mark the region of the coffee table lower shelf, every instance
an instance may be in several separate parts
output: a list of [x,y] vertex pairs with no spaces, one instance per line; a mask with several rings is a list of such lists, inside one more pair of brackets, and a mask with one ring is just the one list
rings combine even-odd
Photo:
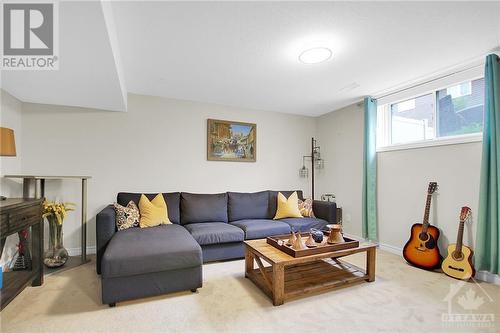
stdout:
[[[338,261],[338,263],[330,259],[331,260],[323,260],[311,263],[285,267],[284,272],[284,290],[283,301],[294,298],[354,284],[369,280],[368,276],[360,269],[353,265]],[[247,272],[246,276],[253,282],[268,296],[273,300],[272,283],[272,277],[273,271],[272,267],[264,267],[265,276],[264,278],[259,268],[252,271]],[[344,266],[343,269],[340,265]]]

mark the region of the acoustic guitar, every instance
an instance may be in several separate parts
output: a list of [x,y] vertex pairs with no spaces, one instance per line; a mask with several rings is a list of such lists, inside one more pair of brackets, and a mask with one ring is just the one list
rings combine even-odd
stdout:
[[417,267],[430,270],[439,267],[441,259],[437,243],[440,233],[439,229],[429,224],[429,215],[432,195],[437,189],[437,182],[430,182],[428,186],[426,203],[424,212],[423,223],[414,223],[411,229],[411,235],[403,250],[403,256],[407,262]]
[[467,280],[475,275],[475,270],[472,262],[473,250],[462,244],[465,221],[469,220],[471,213],[470,207],[462,207],[460,215],[460,221],[456,244],[450,244],[448,247],[448,254],[441,266],[444,273],[449,276],[458,279]]

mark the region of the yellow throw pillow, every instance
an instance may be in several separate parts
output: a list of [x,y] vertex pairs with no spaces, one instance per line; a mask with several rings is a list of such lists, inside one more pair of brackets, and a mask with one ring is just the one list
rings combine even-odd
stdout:
[[300,212],[298,206],[298,197],[297,192],[293,192],[287,200],[284,195],[279,191],[277,198],[277,211],[274,219],[291,218],[301,218],[303,217]]
[[156,226],[163,224],[172,224],[168,217],[168,211],[167,206],[162,194],[160,193],[151,201],[142,193],[139,203],[140,219],[139,224],[141,228],[144,228]]

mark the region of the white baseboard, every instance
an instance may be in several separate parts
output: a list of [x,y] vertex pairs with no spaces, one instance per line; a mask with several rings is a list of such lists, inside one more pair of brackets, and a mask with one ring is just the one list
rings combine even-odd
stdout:
[[[67,251],[70,256],[76,256],[81,255],[81,248],[79,247],[75,247],[77,248],[66,248]],[[94,246],[87,246],[87,254],[95,254],[96,252],[96,247]]]
[[[379,248],[380,249],[390,253],[402,256],[402,248],[382,243],[377,243]],[[366,240],[362,237],[357,235],[353,235],[345,233],[343,234],[349,238],[357,239],[362,240]]]
[[477,273],[476,271],[475,279],[490,283],[497,285],[500,285],[500,276],[487,271],[478,271]]
[[[398,248],[398,247],[382,243],[377,243],[379,249],[383,250],[387,252],[402,256],[402,248]],[[361,240],[366,240],[366,239],[358,235],[354,235],[345,233],[344,234],[346,237]]]
[[348,238],[349,238],[357,240],[365,240],[362,236],[356,235],[345,233],[342,234],[344,235]]
[[[394,254],[401,255],[402,251],[402,249],[389,245],[381,243],[375,242],[378,245],[379,249],[389,252]],[[367,239],[363,237],[358,235],[354,235],[346,233],[343,233],[346,237],[362,241],[368,241]]]
[[401,248],[387,244],[381,243],[379,243],[379,247],[380,249],[390,253],[398,255],[402,257],[402,248]]

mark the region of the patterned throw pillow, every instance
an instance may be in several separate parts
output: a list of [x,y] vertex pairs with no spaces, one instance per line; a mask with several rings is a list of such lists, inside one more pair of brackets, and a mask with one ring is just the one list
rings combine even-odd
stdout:
[[303,201],[299,199],[298,202],[299,211],[303,217],[310,217],[314,218],[315,216],[313,210],[313,203],[312,199],[306,199]]
[[136,204],[131,200],[126,207],[122,206],[117,203],[113,204],[116,212],[116,224],[119,231],[134,227],[138,227],[139,225],[140,215],[139,210]]

